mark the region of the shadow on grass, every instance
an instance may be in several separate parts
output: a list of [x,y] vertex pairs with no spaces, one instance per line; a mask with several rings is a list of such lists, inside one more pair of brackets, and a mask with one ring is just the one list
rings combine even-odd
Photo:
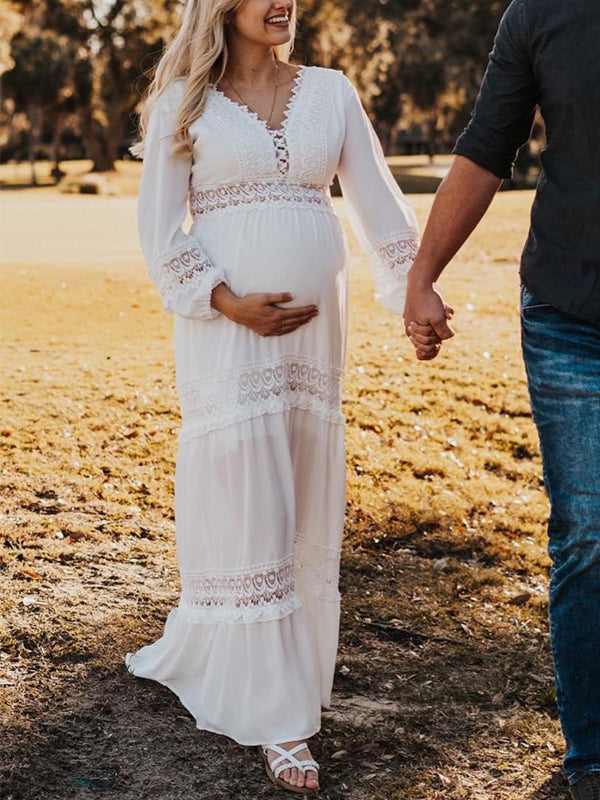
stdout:
[[567,800],[571,797],[568,787],[568,783],[562,771],[558,770],[541,786],[534,790],[532,794],[527,796],[527,800],[554,800],[554,798],[563,798]]
[[387,510],[387,519],[382,521],[360,510],[358,521],[348,529],[347,539],[352,543],[358,543],[372,552],[386,557],[400,551],[409,550],[422,559],[433,560],[450,557],[462,562],[476,562],[482,567],[499,569],[505,573],[524,570],[522,560],[516,557],[512,545],[513,532],[507,531],[501,526],[487,524],[475,530],[469,526],[470,520],[460,515],[448,514],[442,521],[437,513],[417,513],[409,506],[390,504]]
[[28,183],[13,183],[0,181],[0,192],[11,191],[17,191],[27,189],[40,189],[38,190],[51,189],[56,190],[58,184],[52,183],[35,184],[30,182]]
[[[490,791],[490,799],[563,800],[566,787],[558,772],[531,796],[533,769],[529,769],[520,742],[539,733],[540,725],[555,733],[556,726],[538,677],[547,667],[548,647],[538,635],[504,625],[469,636],[460,625],[473,613],[468,607],[453,609],[446,585],[428,561],[404,552],[392,558],[346,550],[343,566],[343,615],[338,667],[332,708],[324,713],[321,734],[315,738],[313,753],[322,764],[322,800],[470,800],[464,786],[490,786],[490,775],[497,775],[497,791]],[[4,796],[9,800],[68,800],[97,794],[124,800],[187,800],[191,798],[251,800],[283,796],[267,782],[255,750],[241,747],[228,739],[197,730],[191,716],[168,689],[154,682],[132,677],[123,663],[124,652],[160,636],[168,608],[156,603],[150,622],[119,613],[100,624],[81,624],[82,655],[69,658],[49,647],[42,660],[31,663],[30,680],[38,685],[4,735]],[[373,627],[377,620],[416,634],[395,636]],[[556,769],[557,756],[546,755],[535,767]],[[414,599],[430,588],[426,604]],[[501,764],[513,765],[505,775]]]

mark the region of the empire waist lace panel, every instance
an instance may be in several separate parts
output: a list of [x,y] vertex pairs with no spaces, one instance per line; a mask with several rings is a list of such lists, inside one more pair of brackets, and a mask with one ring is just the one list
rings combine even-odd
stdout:
[[189,197],[189,204],[192,217],[196,219],[214,212],[234,212],[241,209],[268,207],[288,207],[318,209],[335,214],[328,186],[280,181],[251,181],[213,186],[191,186]]

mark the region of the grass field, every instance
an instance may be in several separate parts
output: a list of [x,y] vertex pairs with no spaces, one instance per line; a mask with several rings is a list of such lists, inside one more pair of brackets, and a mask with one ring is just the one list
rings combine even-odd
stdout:
[[[518,258],[527,227],[531,193],[499,194],[488,216],[441,283],[448,301],[456,307],[455,336],[435,363],[417,363],[403,334],[403,322],[376,305],[366,260],[353,244],[351,323],[344,406],[347,421],[347,526],[342,572],[343,616],[334,701],[313,748],[323,767],[321,798],[338,800],[556,800],[567,796],[560,770],[563,745],[556,716],[547,624],[548,563],[544,526],[547,513],[536,434],[530,415],[519,345]],[[174,383],[172,318],[164,313],[138,252],[133,197],[81,197],[25,188],[2,197],[2,334],[3,378],[1,430],[0,711],[4,727],[0,749],[0,775],[6,800],[66,800],[100,795],[119,800],[258,800],[281,796],[266,782],[255,752],[195,728],[192,718],[164,686],[131,677],[123,663],[124,653],[156,638],[179,593],[173,522],[173,478],[179,420]],[[421,222],[425,220],[431,196],[411,198]]]

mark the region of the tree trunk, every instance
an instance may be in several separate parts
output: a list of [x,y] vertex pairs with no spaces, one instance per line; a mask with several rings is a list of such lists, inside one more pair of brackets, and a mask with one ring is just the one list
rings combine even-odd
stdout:
[[427,146],[430,163],[433,163],[437,147],[437,115],[433,114],[429,119],[427,123],[427,129],[428,133],[427,140]]
[[50,159],[53,163],[51,174],[55,178],[57,185],[65,173],[60,169],[60,154],[64,120],[64,115],[58,112],[53,116],[54,128],[51,144]]
[[114,169],[114,161],[111,161],[106,148],[106,132],[103,126],[94,117],[92,109],[88,107],[82,109],[81,115],[82,133],[88,158],[92,158],[93,164],[92,171],[110,171]]
[[120,111],[110,118],[108,126],[104,126],[93,116],[93,112],[89,109],[84,109],[82,113],[82,130],[88,156],[93,160],[92,171],[97,172],[114,171],[125,129],[126,122],[129,117],[129,109]]
[[38,186],[38,181],[35,167],[36,153],[36,149],[39,139],[41,124],[41,109],[32,104],[28,104],[27,109],[27,115],[29,123],[28,142],[28,160],[30,165],[31,177],[31,185]]

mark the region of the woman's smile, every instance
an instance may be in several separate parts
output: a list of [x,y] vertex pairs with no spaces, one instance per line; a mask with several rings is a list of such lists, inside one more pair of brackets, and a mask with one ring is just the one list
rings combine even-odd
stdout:
[[266,24],[282,29],[285,29],[289,27],[289,18],[287,13],[272,15],[265,20]]

